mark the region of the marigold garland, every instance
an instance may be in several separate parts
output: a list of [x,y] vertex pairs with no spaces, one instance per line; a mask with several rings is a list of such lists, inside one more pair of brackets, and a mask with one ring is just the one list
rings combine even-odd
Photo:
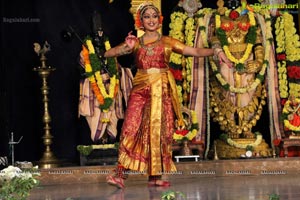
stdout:
[[300,84],[296,83],[291,83],[293,82],[289,83],[289,96],[293,96],[299,98],[300,96]]
[[249,11],[248,14],[249,20],[249,24],[241,25],[244,30],[246,26],[249,30],[246,36],[246,38],[247,46],[243,56],[239,59],[235,58],[231,53],[229,49],[226,32],[222,29],[221,20],[221,16],[217,13],[215,17],[216,31],[217,36],[220,41],[222,47],[228,59],[236,64],[236,69],[239,71],[244,71],[244,64],[245,62],[249,57],[252,52],[253,45],[255,44],[256,40],[256,30],[257,30],[255,18],[253,12]]
[[277,46],[275,50],[276,50],[277,55],[281,55],[282,56],[277,56],[278,63],[277,61],[278,69],[279,89],[279,94],[281,98],[288,98],[289,94],[287,75],[286,63],[285,58],[286,60],[286,56],[283,57],[282,55],[285,55],[285,39],[284,24],[283,19],[282,17],[278,17],[276,20],[275,27],[276,42]]
[[[105,86],[100,72],[103,67],[98,57],[95,53],[95,50],[91,39],[88,36],[85,41],[86,46],[83,45],[82,50],[82,54],[84,62],[85,69],[85,73],[91,84],[92,89],[100,105],[100,109],[105,112],[107,112],[112,104],[116,95],[118,91],[118,86],[119,82],[117,72],[117,62],[115,58],[107,58],[104,63],[107,65],[108,69],[112,76],[110,78],[108,92]],[[105,40],[105,46],[107,51],[110,47],[109,40]]]
[[[276,45],[277,61],[278,65],[279,83],[280,98],[287,98],[291,95],[296,97],[300,97],[300,87],[298,79],[298,73],[294,73],[300,71],[296,68],[300,67],[292,64],[292,63],[300,61],[300,43],[299,36],[296,32],[295,25],[293,20],[293,16],[288,12],[284,12],[283,14],[277,17],[275,25]],[[291,65],[296,67],[292,68]]]
[[[169,35],[173,38],[177,39],[185,43],[185,39],[183,31],[185,28],[185,21],[188,17],[186,13],[178,12],[173,12],[170,17],[171,18],[170,29]],[[171,53],[169,65],[172,72],[181,73],[182,67],[182,59],[184,59],[184,57],[180,54],[175,53]],[[177,84],[177,92],[179,96],[179,99],[182,104],[183,101],[182,92],[182,88],[181,84],[182,80],[182,73],[180,77],[178,74],[173,74],[175,78]],[[176,79],[177,78],[175,77],[179,78],[181,79]]]
[[220,137],[226,142],[231,146],[238,148],[245,149],[251,147],[255,148],[256,147],[260,144],[261,144],[263,138],[261,134],[257,132],[256,134],[256,138],[255,142],[254,142],[250,144],[246,144],[238,143],[233,140],[226,135],[227,134],[222,134]]
[[264,79],[264,74],[265,76],[267,65],[268,67],[268,63],[265,59],[265,61],[260,72],[256,75],[256,79],[252,82],[250,86],[243,87],[237,88],[231,85],[223,78],[221,73],[219,71],[217,66],[213,60],[214,59],[210,58],[210,62],[212,70],[215,74],[215,76],[224,89],[234,93],[238,93],[242,94],[247,92],[252,91],[256,89],[258,85],[260,85]]

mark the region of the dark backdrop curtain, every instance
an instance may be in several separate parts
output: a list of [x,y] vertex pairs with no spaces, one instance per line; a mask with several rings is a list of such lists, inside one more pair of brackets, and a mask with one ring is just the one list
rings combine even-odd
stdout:
[[[60,159],[76,161],[78,156],[76,148],[77,144],[91,144],[89,129],[84,117],[78,118],[79,81],[82,77],[78,62],[78,56],[81,49],[81,42],[75,38],[67,43],[60,35],[70,24],[82,39],[91,32],[91,16],[95,10],[102,15],[104,29],[111,41],[112,47],[123,41],[129,31],[134,30],[133,18],[129,11],[130,6],[130,0],[116,0],[111,4],[106,0],[56,0],[52,1],[40,0],[20,1],[13,0],[9,1],[1,1],[1,47],[3,52],[1,58],[1,75],[0,148],[0,156],[8,156],[10,152],[8,142],[12,131],[16,142],[23,135],[22,141],[15,148],[15,161],[34,161],[39,160],[44,150],[42,139],[44,133],[42,120],[43,112],[43,107],[41,91],[41,78],[32,69],[40,65],[39,58],[33,49],[33,43],[38,41],[42,46],[46,40],[51,46],[51,51],[47,53],[47,64],[57,69],[50,74],[48,81],[50,89],[49,100],[49,109],[52,119],[51,124],[51,134],[54,135],[52,149],[55,155]],[[119,62],[124,66],[130,67],[132,58],[120,58]],[[27,18],[37,22],[27,22]],[[20,19],[24,22],[15,22]]]

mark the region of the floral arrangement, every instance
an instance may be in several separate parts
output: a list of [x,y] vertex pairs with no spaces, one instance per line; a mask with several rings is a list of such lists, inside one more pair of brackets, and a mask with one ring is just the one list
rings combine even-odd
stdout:
[[[221,24],[221,16],[218,14],[216,14],[215,20],[217,37],[220,41],[222,47],[228,59],[236,64],[236,69],[239,71],[243,71],[245,70],[244,65],[245,62],[249,57],[252,52],[253,45],[255,44],[257,35],[256,33],[257,29],[255,20],[254,13],[250,11],[247,12],[249,19],[250,23],[241,23],[241,21],[238,25],[239,29],[243,30],[244,31],[248,31],[246,38],[247,44],[247,46],[244,55],[239,59],[235,58],[231,53],[229,49],[227,38],[226,31],[231,31],[233,28],[233,23],[231,23]],[[241,15],[235,10],[232,10],[229,14],[229,16],[233,19],[234,19]],[[236,14],[231,14],[234,12]]]
[[77,147],[78,153],[79,151],[82,155],[86,156],[90,155],[91,152],[96,149],[117,149],[118,145],[118,143],[114,143],[116,144],[109,144],[93,145],[78,145]]
[[[217,79],[224,89],[236,93],[245,93],[253,90],[264,81],[265,74],[267,70],[269,63],[268,61],[270,53],[269,55],[270,44],[271,46],[273,42],[272,36],[271,21],[271,20],[270,16],[268,12],[264,12],[264,10],[260,10],[261,14],[263,14],[266,22],[265,26],[266,28],[266,38],[268,42],[266,43],[265,48],[265,55],[263,65],[261,69],[257,74],[255,80],[249,86],[240,88],[237,88],[231,85],[223,78],[218,69],[218,68],[211,58],[210,61],[211,67]],[[248,12],[249,20],[250,18],[250,22],[249,24],[239,25],[242,27],[248,27],[249,31],[247,35],[247,39],[248,43],[247,48],[251,46],[251,50],[256,38],[256,26],[254,29],[255,23],[254,12]],[[227,41],[225,30],[223,30],[221,26],[220,17],[216,17],[216,21],[218,29],[217,33],[220,34],[220,41],[226,44]],[[236,64],[241,66],[236,70],[243,70],[244,67],[239,62],[243,61],[243,57],[244,58],[248,57],[251,52],[247,53],[247,49],[244,55],[241,59],[237,60],[238,59],[231,59],[233,62],[238,63]],[[230,59],[230,53],[225,55]],[[226,45],[223,47],[226,53],[226,48],[227,50]],[[253,27],[252,29],[250,28]]]
[[245,149],[253,151],[254,148],[260,144],[261,144],[263,138],[262,137],[261,133],[257,132],[255,132],[256,138],[255,142],[254,142],[250,144],[246,144],[238,143],[233,140],[230,138],[229,138],[227,134],[222,134],[220,135],[220,139],[221,139],[231,146],[238,148]]
[[293,16],[287,12],[283,12],[280,16],[277,17],[275,25],[276,44],[276,48],[279,80],[279,89],[281,98],[287,98],[291,95],[296,97],[300,97],[300,83],[299,85],[300,77],[300,45],[299,36],[300,35],[296,34],[295,24],[293,20]]
[[193,140],[196,135],[197,135],[198,127],[198,123],[197,116],[195,112],[196,111],[191,111],[191,125],[189,129],[180,129],[176,130],[174,134],[173,135],[173,139],[177,141],[185,140]]
[[[193,61],[193,57],[186,57],[176,53],[172,53],[170,57],[170,61],[169,66],[170,66],[170,70],[173,74],[176,81],[180,101],[183,102],[182,92],[186,92],[188,94],[190,93],[191,71]],[[176,11],[171,14],[171,22],[169,26],[170,30],[169,35],[173,38],[177,39],[183,42],[189,46],[193,46],[194,44],[195,32],[196,34],[195,27],[196,22],[194,18],[188,16],[186,12]]]
[[[292,114],[296,113],[300,106],[300,99],[296,98],[293,99],[295,100],[292,100],[288,99],[285,103],[283,108],[282,115],[284,124],[284,128],[285,126],[286,130],[289,130],[298,133],[300,133],[300,126],[296,126],[290,123],[290,120],[288,120],[288,116],[291,114]],[[299,118],[295,118],[297,119],[293,119],[294,123],[296,124],[300,124]],[[293,111],[288,108],[291,106],[297,107],[295,111],[294,109]]]
[[32,169],[28,170],[23,170],[23,172],[20,168],[12,166],[8,166],[8,167],[0,171],[0,199],[15,200],[26,200],[30,193],[30,190],[39,185],[39,181],[35,177],[40,176],[37,166]]
[[[182,72],[182,63],[184,58],[185,57],[180,54],[174,53],[172,53],[170,57],[170,64],[169,62],[170,69],[175,79],[177,86],[177,92],[179,96],[179,99],[181,103],[183,102],[182,91],[182,83],[183,79]],[[170,17],[171,18],[170,29],[169,35],[174,38],[184,42],[185,39],[183,31],[185,28],[185,21],[188,17],[187,14],[179,11],[177,12],[173,12]]]
[[[113,103],[116,95],[118,91],[119,83],[118,75],[117,70],[117,63],[116,58],[107,58],[104,62],[110,75],[109,88],[107,89],[103,82],[101,74],[101,70],[105,67],[96,54],[91,38],[87,37],[85,41],[86,46],[83,45],[82,49],[82,53],[85,69],[85,74],[89,80],[91,84],[92,89],[100,105],[100,109],[105,112],[109,110],[110,107]],[[111,48],[109,43],[108,38],[106,38],[105,45],[105,49],[107,50]]]
[[261,84],[264,79],[264,77],[268,63],[266,60],[265,60],[262,68],[258,74],[257,73],[256,78],[252,83],[252,84],[246,87],[243,87],[237,88],[231,85],[223,78],[214,61],[210,58],[210,62],[213,73],[214,72],[217,79],[222,86],[225,90],[228,90],[234,93],[246,93],[255,89]]
[[207,15],[209,15],[215,13],[216,10],[209,8],[202,8],[204,9],[200,9],[195,16],[197,17],[197,24],[200,32],[200,36],[201,36],[203,42],[203,46],[207,48],[209,47],[208,42],[206,31],[206,25],[204,21],[204,17]]

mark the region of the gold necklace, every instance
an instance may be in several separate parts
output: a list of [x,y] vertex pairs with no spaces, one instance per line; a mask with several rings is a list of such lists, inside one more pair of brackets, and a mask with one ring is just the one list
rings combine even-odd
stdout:
[[154,52],[153,50],[156,45],[161,38],[161,34],[158,33],[158,37],[157,40],[148,44],[147,43],[147,47],[144,43],[144,34],[141,38],[140,41],[142,48],[144,48],[146,50],[146,54],[147,56],[151,56],[155,53]]

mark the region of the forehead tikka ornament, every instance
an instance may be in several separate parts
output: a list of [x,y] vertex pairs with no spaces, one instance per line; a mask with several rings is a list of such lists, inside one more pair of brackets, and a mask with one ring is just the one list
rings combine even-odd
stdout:
[[146,10],[150,8],[153,9],[158,13],[159,13],[159,12],[158,8],[152,3],[150,2],[147,2],[143,3],[139,5],[137,11],[137,15],[138,13],[141,19]]

